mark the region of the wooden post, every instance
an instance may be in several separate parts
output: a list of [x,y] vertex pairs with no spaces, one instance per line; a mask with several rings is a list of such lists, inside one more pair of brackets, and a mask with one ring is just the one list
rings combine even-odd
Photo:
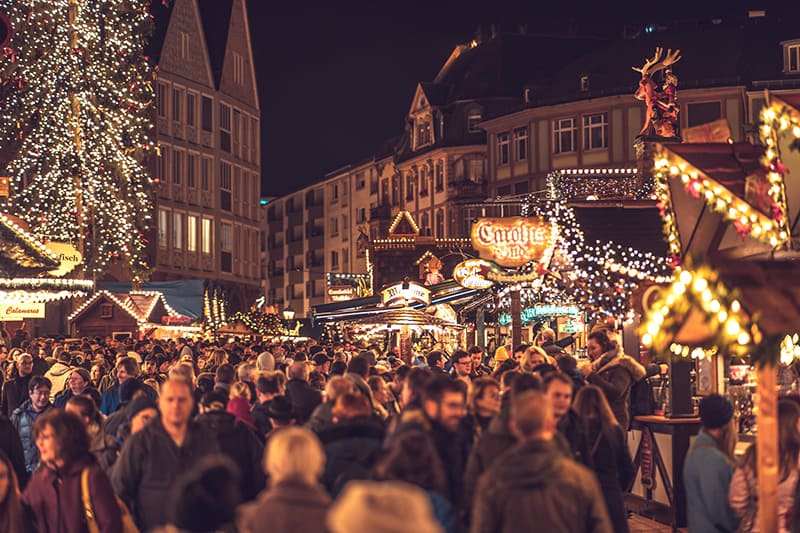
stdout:
[[475,341],[475,345],[485,350],[486,341],[485,326],[485,314],[482,306],[477,309],[476,314],[476,320],[475,324],[476,334],[477,337]]
[[[510,291],[511,301],[511,316],[512,338],[512,350],[514,350],[521,345],[522,324],[521,321],[521,297],[519,289],[515,288]],[[514,354],[510,353],[510,357]]]
[[768,532],[778,531],[777,519],[778,515],[777,488],[779,476],[778,453],[778,419],[777,371],[775,366],[771,364],[766,364],[757,369],[757,418],[758,432],[756,441],[757,451],[758,501],[758,517],[761,531]]

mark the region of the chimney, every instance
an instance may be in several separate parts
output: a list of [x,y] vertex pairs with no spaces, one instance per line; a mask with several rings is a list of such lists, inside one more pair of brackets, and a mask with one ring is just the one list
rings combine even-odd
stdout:
[[580,78],[580,88],[581,92],[588,92],[590,88],[590,80],[588,75],[581,75]]

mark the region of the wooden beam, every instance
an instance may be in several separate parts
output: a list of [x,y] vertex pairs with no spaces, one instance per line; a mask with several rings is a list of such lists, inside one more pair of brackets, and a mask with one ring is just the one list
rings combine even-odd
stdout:
[[757,369],[758,415],[758,435],[756,440],[757,452],[758,502],[758,518],[761,531],[778,531],[778,504],[777,489],[779,476],[778,423],[777,371],[775,366],[767,364]]

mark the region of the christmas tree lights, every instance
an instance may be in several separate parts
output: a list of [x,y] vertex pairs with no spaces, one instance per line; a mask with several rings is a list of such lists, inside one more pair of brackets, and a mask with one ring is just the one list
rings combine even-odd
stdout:
[[32,233],[45,240],[75,242],[83,253],[85,275],[99,276],[115,261],[127,262],[133,282],[145,279],[149,269],[146,258],[146,235],[151,218],[151,178],[142,162],[152,149],[150,107],[153,100],[152,70],[142,52],[152,25],[147,0],[0,0],[0,10],[8,16],[14,32],[11,40],[0,56],[0,147],[16,154],[6,169],[13,182],[12,205],[15,212],[29,223]]

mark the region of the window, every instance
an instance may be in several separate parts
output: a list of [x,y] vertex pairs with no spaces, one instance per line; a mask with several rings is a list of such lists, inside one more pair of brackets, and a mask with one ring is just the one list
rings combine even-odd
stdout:
[[180,32],[181,42],[181,59],[187,60],[189,56],[189,36],[187,32]]
[[796,44],[791,44],[786,47],[787,54],[786,63],[786,72],[791,73],[800,73],[800,43]]
[[179,249],[183,249],[183,228],[184,230],[183,221],[184,223],[183,216],[184,217],[183,213],[177,212],[173,212],[173,228],[172,234],[173,238],[173,242],[172,244],[174,248]]
[[213,103],[211,97],[203,95],[201,101],[201,126],[204,131],[211,132],[213,131],[213,119],[212,115]]
[[444,187],[444,160],[440,160],[435,167],[435,186],[437,191],[442,191]]
[[109,303],[100,304],[100,318],[109,319],[113,318],[113,304]]
[[220,208],[226,211],[231,211],[231,206],[232,202],[231,195],[231,164],[222,160],[220,163]]
[[238,85],[244,85],[244,59],[242,55],[236,51],[232,53],[233,58],[234,74],[234,82]]
[[173,184],[178,185],[182,183],[184,160],[184,152],[175,150],[173,153],[173,173],[172,180]]
[[164,209],[159,209],[158,216],[158,245],[164,248],[168,247],[168,230],[169,218],[170,212]]
[[220,148],[227,152],[231,152],[231,107],[220,102],[219,109],[219,118],[220,140]]
[[505,185],[507,186],[501,186],[497,188],[497,193],[498,197],[503,197],[508,196],[511,194],[511,190],[512,190],[510,185]]
[[169,176],[169,154],[170,150],[169,147],[162,146],[160,147],[159,168],[160,178],[162,182],[166,182]]
[[356,223],[361,223],[366,221],[367,220],[366,213],[366,208],[361,207],[363,208],[356,208]]
[[355,175],[355,189],[358,190],[365,188],[366,184],[366,181],[364,172],[360,172]]
[[186,171],[187,183],[188,187],[193,189],[196,188],[196,176],[197,154],[189,153],[187,155],[186,167]]
[[465,161],[465,166],[466,174],[465,176],[466,180],[476,183],[482,183],[484,176],[484,160],[482,159],[473,158]]
[[333,202],[334,202],[338,201],[339,197],[339,192],[338,183],[334,183],[331,187],[331,197]]
[[468,112],[467,119],[467,129],[468,133],[477,133],[481,131],[478,126],[478,124],[482,119],[482,113],[480,109],[473,109]]
[[430,144],[431,144],[432,140],[431,135],[431,127],[430,120],[426,118],[427,119],[419,119],[416,124],[416,144],[417,148]]
[[575,152],[577,147],[575,141],[576,131],[575,120],[572,118],[566,118],[564,119],[558,119],[553,122],[553,150],[555,154]]
[[196,124],[196,94],[187,91],[186,98],[186,125],[194,127]]
[[445,238],[445,225],[444,212],[442,209],[438,209],[435,215],[436,233],[435,237],[440,238]]
[[338,269],[339,263],[339,252],[337,251],[331,251],[330,257],[331,259],[331,269]]
[[370,195],[376,195],[378,192],[378,175],[372,169],[370,172]]
[[203,156],[201,166],[201,189],[204,191],[210,191],[211,178],[212,159]]
[[157,113],[159,117],[166,118],[167,116],[167,88],[166,84],[159,82],[158,84],[157,82],[156,100]]
[[523,161],[527,160],[528,136],[528,132],[526,128],[520,128],[513,131],[515,159],[517,161]]
[[583,140],[584,150],[591,150],[604,149],[608,148],[608,113],[600,113],[583,116]]
[[222,251],[232,251],[233,245],[233,225],[230,223],[224,222],[221,224],[220,239],[220,247]]
[[178,88],[173,88],[172,93],[172,120],[177,122],[181,121],[182,112],[183,94],[183,90]]
[[430,234],[430,217],[427,212],[423,212],[420,218],[421,221],[420,226],[420,235],[426,236]]
[[202,253],[207,254],[212,254],[213,236],[213,221],[208,218],[202,218],[201,237],[201,247]]
[[187,244],[186,249],[190,252],[197,252],[198,246],[197,242],[198,240],[198,217],[195,215],[188,215],[187,220]]
[[721,118],[722,117],[721,106],[721,102],[707,102],[703,103],[690,103],[687,107],[687,125],[690,127],[709,123]]
[[330,221],[331,236],[335,236],[338,235],[339,231],[339,227],[338,218],[333,216],[330,220]]
[[406,179],[406,200],[413,200],[414,196],[414,181],[415,177],[413,172],[408,172]]
[[341,258],[342,256],[342,265],[344,270],[347,271],[349,270],[349,249],[345,248],[343,248]]
[[428,193],[428,184],[429,176],[428,169],[426,165],[422,165],[419,170],[419,192],[420,196],[426,196]]
[[508,133],[502,133],[497,135],[497,141],[498,153],[497,151],[498,164],[505,165],[509,163],[510,159],[510,137]]
[[241,151],[241,147],[240,145],[242,141],[241,128],[242,118],[241,111],[235,108],[234,107],[233,114],[233,119],[232,136],[234,151],[235,154],[240,155]]
[[342,215],[342,226],[341,224],[343,235],[343,239],[347,238],[348,237],[349,227],[349,220],[347,215]]

